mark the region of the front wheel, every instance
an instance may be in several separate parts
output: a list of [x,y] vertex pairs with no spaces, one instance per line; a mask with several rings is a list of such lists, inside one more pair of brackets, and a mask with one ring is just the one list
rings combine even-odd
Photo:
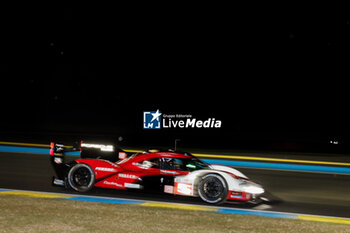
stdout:
[[227,184],[223,177],[217,174],[207,174],[201,178],[201,180],[198,185],[198,193],[201,199],[204,201],[208,203],[215,204],[219,204],[225,202],[227,198],[228,193],[228,189]]
[[69,172],[67,177],[69,185],[71,188],[79,192],[85,192],[89,191],[93,187],[95,180],[95,175],[93,170],[89,165],[80,163],[72,167]]

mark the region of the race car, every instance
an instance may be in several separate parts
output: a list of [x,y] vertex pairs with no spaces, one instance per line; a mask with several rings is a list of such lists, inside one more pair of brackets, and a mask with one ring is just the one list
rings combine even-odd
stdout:
[[[65,162],[65,146],[60,144],[51,143],[51,161],[57,176],[53,178],[53,184],[64,186],[80,192],[86,192],[95,187],[126,190],[131,189],[157,190],[164,193],[187,196],[199,197],[205,202],[212,204],[218,204],[228,201],[234,201],[254,203],[260,202],[260,198],[265,191],[262,186],[250,180],[243,174],[239,171],[229,166],[217,165],[210,165],[201,160],[189,153],[173,151],[161,151],[153,150],[140,153],[128,153],[111,145],[92,144],[82,143],[80,150],[83,157],[69,162]],[[89,150],[94,149],[95,153],[104,151],[109,153],[117,151],[119,161],[113,162],[110,157],[98,156],[93,152],[91,157],[84,152],[84,148]]]

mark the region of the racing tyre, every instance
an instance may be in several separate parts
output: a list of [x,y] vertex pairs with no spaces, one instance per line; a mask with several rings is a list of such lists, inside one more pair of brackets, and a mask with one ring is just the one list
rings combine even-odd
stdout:
[[78,164],[77,164],[71,168],[68,174],[68,182],[70,187],[75,190],[79,192],[86,192],[90,190],[94,185],[95,179],[95,175],[93,170],[89,165],[80,163]]
[[198,193],[201,199],[206,202],[208,203],[215,204],[220,204],[226,201],[228,193],[228,187],[226,182],[223,177],[217,174],[207,174],[201,178],[201,180],[198,185]]

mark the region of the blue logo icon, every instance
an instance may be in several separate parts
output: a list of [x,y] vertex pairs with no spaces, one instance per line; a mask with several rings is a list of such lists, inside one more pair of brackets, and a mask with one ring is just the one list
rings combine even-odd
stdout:
[[158,109],[157,111],[147,111],[143,112],[143,128],[146,129],[160,129],[161,127],[161,114]]

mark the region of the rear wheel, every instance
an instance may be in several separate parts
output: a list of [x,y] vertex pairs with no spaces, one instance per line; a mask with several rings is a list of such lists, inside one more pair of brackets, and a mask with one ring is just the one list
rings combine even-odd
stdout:
[[79,192],[86,192],[90,190],[93,186],[95,181],[95,177],[93,169],[89,166],[89,165],[80,163],[75,165],[75,166],[71,168],[68,174],[68,182],[70,187],[75,190]]
[[203,176],[198,186],[198,193],[201,199],[206,202],[213,204],[218,204],[222,203],[227,200],[228,191],[227,184],[223,177],[217,174],[208,174],[204,176]]

